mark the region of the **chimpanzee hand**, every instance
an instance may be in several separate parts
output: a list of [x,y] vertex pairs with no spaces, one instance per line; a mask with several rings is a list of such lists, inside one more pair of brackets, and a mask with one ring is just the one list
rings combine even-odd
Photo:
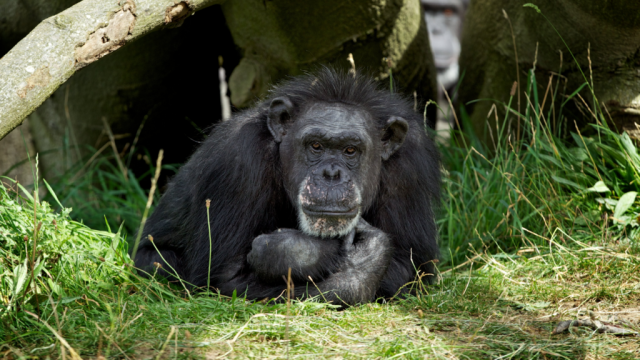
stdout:
[[[324,298],[337,304],[354,304],[367,302],[372,300],[389,265],[393,254],[393,248],[389,236],[379,229],[372,226],[361,218],[356,227],[356,232],[353,244],[348,243],[348,238],[343,244],[344,258],[340,267],[340,271],[333,273],[322,282],[318,286]],[[315,291],[308,291],[312,295],[319,295]]]
[[247,256],[247,260],[260,279],[266,282],[282,284],[283,276],[287,275],[289,267],[291,268],[293,282],[307,282],[309,275],[315,281],[321,280],[329,274],[337,270],[341,262],[343,247],[341,242],[352,244],[355,230],[342,241],[334,238],[321,238],[308,235],[298,230],[290,229],[280,229],[275,232],[258,236],[253,240],[252,249]]
[[359,269],[365,269],[368,265],[379,266],[378,262],[390,254],[389,253],[391,246],[389,237],[381,230],[372,226],[361,217],[355,228],[355,238],[353,232],[344,239],[343,246],[343,251],[346,255],[349,261],[349,266]]

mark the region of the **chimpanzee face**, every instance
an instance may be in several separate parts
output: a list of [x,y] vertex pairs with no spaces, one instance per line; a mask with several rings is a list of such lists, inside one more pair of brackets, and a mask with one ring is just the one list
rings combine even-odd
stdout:
[[292,136],[284,136],[280,148],[280,153],[286,180],[292,181],[285,185],[290,194],[295,194],[295,200],[298,210],[298,219],[301,229],[306,233],[324,237],[343,236],[350,232],[358,222],[363,203],[363,191],[375,185],[366,180],[379,177],[381,158],[373,155],[379,152],[370,135],[373,129],[367,113],[338,104],[315,104],[303,111],[291,126],[289,131]]
[[[382,132],[378,129],[369,113],[355,107],[337,103],[315,103],[302,110],[295,119],[288,118],[289,110],[283,114],[274,110],[281,110],[275,99],[272,105],[268,122],[275,139],[280,143],[280,153],[285,187],[298,212],[298,220],[301,230],[313,236],[330,237],[347,235],[356,225],[362,212],[371,204],[377,192],[382,161],[388,159],[390,142],[395,140],[396,146],[393,151],[401,144],[408,126],[404,120],[395,118],[391,120],[401,123],[389,127]],[[398,136],[393,136],[395,130],[401,138],[398,143]]]

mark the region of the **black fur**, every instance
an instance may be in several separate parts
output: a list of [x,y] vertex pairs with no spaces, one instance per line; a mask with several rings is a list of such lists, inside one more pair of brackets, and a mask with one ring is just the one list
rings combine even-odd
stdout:
[[[296,206],[291,200],[296,194],[287,194],[283,184],[283,172],[277,143],[267,125],[267,118],[272,100],[285,96],[294,106],[290,114],[292,121],[312,103],[340,103],[363,110],[374,119],[380,134],[384,133],[387,122],[392,117],[404,118],[409,126],[405,141],[388,160],[382,162],[378,181],[366,208],[361,210],[364,221],[358,227],[359,234],[376,232],[367,250],[362,247],[358,249],[362,255],[348,266],[362,266],[362,273],[356,276],[340,259],[346,256],[344,250],[332,244],[324,255],[322,271],[313,272],[315,283],[333,278],[330,286],[338,287],[350,276],[373,290],[366,292],[356,289],[341,298],[346,304],[373,300],[370,295],[391,297],[405,284],[415,278],[416,268],[434,274],[433,260],[438,258],[437,233],[433,209],[439,204],[440,186],[440,162],[436,147],[425,133],[422,116],[414,112],[412,102],[377,86],[370,78],[363,76],[354,77],[325,68],[316,73],[296,78],[273,89],[268,98],[257,105],[214,127],[209,136],[174,178],[146,225],[136,259],[136,266],[151,272],[153,262],[164,263],[146,237],[150,234],[165,258],[184,280],[196,286],[206,286],[209,260],[209,234],[207,224],[206,199],[212,200],[210,208],[212,248],[210,284],[228,296],[235,290],[251,299],[279,296],[286,287],[285,281],[278,282],[275,276],[259,276],[247,260],[254,240],[260,235],[273,233],[282,228],[298,229]],[[389,266],[375,266],[365,255],[387,245],[389,250],[380,250],[379,258]],[[303,283],[305,277],[301,272],[296,279],[296,295],[315,286]],[[272,258],[275,272],[288,268],[281,258]],[[370,277],[363,276],[367,271],[381,273]]]

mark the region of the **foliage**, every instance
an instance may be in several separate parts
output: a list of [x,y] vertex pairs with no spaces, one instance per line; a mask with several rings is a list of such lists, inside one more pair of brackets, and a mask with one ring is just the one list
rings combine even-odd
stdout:
[[[547,315],[557,313],[574,316],[579,303],[590,309],[619,310],[640,302],[637,273],[640,257],[627,254],[623,245],[616,249],[589,245],[567,237],[568,244],[552,243],[547,249],[521,248],[518,254],[478,254],[475,261],[442,274],[442,281],[402,300],[398,299],[386,304],[374,303],[335,312],[332,306],[314,301],[285,303],[249,302],[235,296],[229,298],[204,292],[193,296],[153,280],[141,279],[131,271],[123,239],[116,233],[93,230],[68,218],[68,209],[56,214],[45,202],[37,202],[34,218],[34,200],[26,190],[0,188],[0,295],[0,338],[4,343],[3,351],[14,356],[62,357],[72,349],[81,357],[131,358],[168,357],[282,357],[421,358],[427,355],[436,359],[462,358],[481,359],[505,356],[515,359],[540,359],[583,358],[593,354],[608,358],[632,359],[639,350],[637,342],[605,336],[592,336],[591,331],[577,328],[569,335],[549,336],[555,324]],[[32,272],[34,223],[42,223],[36,239],[34,268]]]

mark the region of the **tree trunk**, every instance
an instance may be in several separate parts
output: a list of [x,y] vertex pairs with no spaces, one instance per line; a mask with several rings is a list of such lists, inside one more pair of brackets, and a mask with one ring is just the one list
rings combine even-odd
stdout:
[[[476,99],[495,99],[507,103],[513,82],[518,78],[512,36],[508,21],[503,14],[504,8],[512,24],[516,40],[519,71],[521,107],[523,111],[527,102],[525,95],[527,80],[527,73],[535,63],[540,103],[546,90],[552,72],[561,74],[567,79],[565,94],[570,95],[586,81],[563,42],[551,25],[556,28],[575,56],[586,77],[590,82],[589,47],[595,94],[600,103],[605,104],[619,130],[636,129],[634,122],[640,122],[640,82],[638,78],[640,67],[640,6],[637,1],[615,0],[606,1],[578,0],[541,0],[534,2],[551,23],[533,9],[522,6],[530,0],[473,0],[467,14],[462,43],[461,71],[466,73],[460,88],[460,99],[463,104]],[[495,130],[494,117],[487,124],[487,116],[493,101],[484,101],[471,105],[467,105],[475,131],[486,139],[488,126]],[[595,121],[577,97],[577,102],[571,102],[565,112],[567,129],[575,131],[574,119],[579,125]],[[586,86],[580,93],[588,105],[593,104],[590,92]],[[517,95],[511,107],[517,108]],[[557,76],[552,84],[555,89]],[[559,86],[564,87],[564,79]],[[536,58],[536,43],[538,47]]]
[[[36,152],[30,130],[29,122],[25,121],[19,128],[9,134],[0,141],[0,176],[6,176],[23,184],[30,184],[34,183],[34,173],[36,166],[36,161],[35,156]],[[4,182],[6,185],[11,186],[5,179],[0,179],[0,182]],[[29,155],[31,158],[31,163],[29,163]]]
[[[60,174],[77,161],[76,143],[82,158],[92,152],[86,145],[98,149],[109,140],[105,133],[102,118],[106,118],[118,138],[117,144],[120,152],[128,142],[130,147],[143,120],[144,124],[136,145],[137,153],[156,155],[161,147],[165,149],[165,163],[183,163],[203,136],[201,131],[220,119],[221,107],[218,91],[218,56],[224,57],[224,66],[231,71],[239,59],[219,6],[212,6],[190,17],[181,27],[157,31],[84,68],[64,84],[29,117],[37,149],[41,152],[43,172],[48,179]],[[148,167],[144,160],[135,158],[131,162],[134,171],[146,171]],[[201,34],[216,34],[210,37]]]
[[[436,74],[421,6],[419,0],[367,0],[355,1],[329,0],[318,2],[302,2],[294,0],[271,1],[236,0],[227,2],[222,6],[228,25],[236,43],[245,55],[230,77],[231,100],[233,104],[240,107],[248,106],[266,93],[271,84],[286,76],[296,75],[322,64],[330,64],[342,68],[349,68],[348,55],[352,54],[358,71],[368,72],[379,79],[388,79],[390,63],[394,79],[404,93],[411,96],[415,90],[423,107],[424,101],[436,98]],[[429,109],[431,121],[435,121],[435,107]]]

